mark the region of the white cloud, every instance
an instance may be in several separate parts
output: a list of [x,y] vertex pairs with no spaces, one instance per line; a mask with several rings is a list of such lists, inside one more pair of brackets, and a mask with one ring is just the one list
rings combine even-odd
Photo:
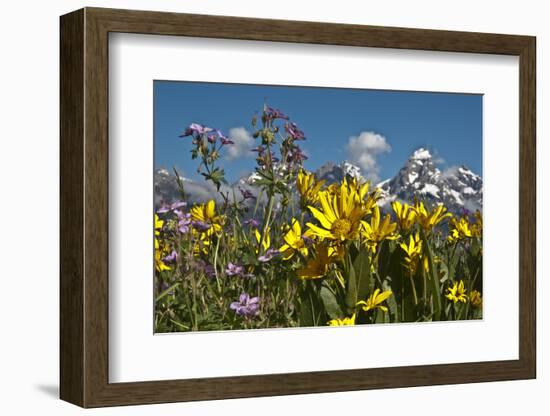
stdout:
[[364,177],[373,181],[377,181],[380,179],[378,174],[380,170],[376,159],[379,154],[391,152],[391,147],[387,142],[385,137],[379,134],[369,131],[363,131],[357,136],[351,136],[348,140],[346,148],[349,160],[353,163],[357,165],[362,169],[362,173]]
[[225,147],[226,151],[226,160],[232,160],[244,157],[251,157],[255,155],[250,151],[254,146],[254,140],[251,134],[243,127],[236,127],[230,129],[228,135],[230,139],[234,141],[234,144],[228,145]]

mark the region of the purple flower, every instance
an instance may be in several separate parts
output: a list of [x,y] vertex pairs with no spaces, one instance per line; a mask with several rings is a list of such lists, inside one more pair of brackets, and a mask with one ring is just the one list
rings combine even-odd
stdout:
[[186,218],[190,216],[191,215],[187,213],[183,213],[181,210],[177,209],[173,211],[175,212],[174,213],[179,220]]
[[287,120],[290,118],[287,116],[279,110],[268,106],[266,106],[266,114],[268,118],[273,119],[283,119]]
[[195,133],[199,135],[210,132],[214,129],[195,123],[191,123],[186,129],[179,137],[182,137],[191,136]]
[[179,220],[178,223],[178,230],[181,234],[185,234],[189,231],[189,227],[191,224],[191,216],[189,213],[185,213],[185,214],[178,210],[177,210],[173,212],[175,212]]
[[215,277],[215,270],[213,265],[208,263],[205,263],[203,269],[203,271],[207,277],[211,278]]
[[228,276],[233,276],[242,275],[243,271],[244,271],[243,267],[229,262],[227,265],[226,269],[225,271]]
[[222,133],[220,130],[216,130],[216,132],[221,141],[222,145],[234,144],[234,141],[233,141]]
[[304,132],[300,130],[296,124],[296,123],[291,122],[293,123],[286,123],[285,125],[285,129],[288,134],[295,140],[304,140],[305,136]]
[[461,207],[460,210],[460,215],[463,216],[468,217],[472,215],[472,212],[467,209],[463,207]]
[[274,257],[279,254],[280,254],[279,250],[270,248],[267,251],[264,255],[258,257],[258,260],[263,263],[268,262]]
[[196,229],[201,232],[204,232],[210,229],[211,225],[206,223],[202,221],[192,221],[192,226]]
[[177,252],[175,250],[171,250],[173,251],[168,255],[163,258],[162,261],[166,263],[173,263],[177,262],[178,256]]
[[313,239],[310,238],[304,235],[302,235],[302,239],[307,247],[312,247],[314,243]]
[[259,146],[250,150],[252,151],[250,152],[257,152],[259,156],[262,156],[265,150],[265,147],[261,146]]
[[212,264],[209,263],[201,259],[197,260],[199,261],[193,263],[193,270],[204,273],[208,278],[212,278],[215,277],[216,272]]
[[248,293],[243,292],[240,296],[238,301],[232,302],[230,305],[230,309],[234,310],[237,315],[249,318],[255,317],[259,312],[259,307],[260,297],[250,297]]
[[175,201],[174,203],[170,204],[165,204],[163,203],[159,209],[158,208],[157,213],[167,213],[167,212],[176,210],[187,205],[187,203],[183,201]]
[[241,193],[242,197],[246,200],[246,199],[250,199],[254,198],[254,196],[250,190],[246,189],[244,189],[239,186],[239,190]]
[[258,228],[260,225],[259,221],[253,218],[250,219],[245,221],[244,224],[247,225],[252,226],[254,228]]
[[174,210],[187,206],[187,203],[183,201],[176,201],[170,205],[170,209],[173,210]]
[[303,152],[300,147],[296,147],[293,151],[292,156],[291,155],[292,160],[298,163],[303,162],[303,161],[308,159],[308,158]]
[[213,134],[211,134],[207,136],[207,138],[208,142],[213,143],[215,143],[217,141],[217,137]]

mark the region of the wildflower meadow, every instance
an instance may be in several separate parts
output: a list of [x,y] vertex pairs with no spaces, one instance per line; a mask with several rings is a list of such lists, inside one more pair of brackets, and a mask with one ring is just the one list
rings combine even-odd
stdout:
[[420,198],[408,201],[396,200],[384,206],[380,205],[380,190],[367,181],[348,176],[339,181],[328,183],[302,167],[306,156],[299,145],[307,135],[281,111],[265,105],[262,111],[252,119],[252,129],[255,142],[255,170],[251,184],[253,190],[227,186],[223,165],[225,152],[235,143],[221,131],[199,124],[189,125],[178,140],[189,140],[193,145],[189,162],[218,192],[218,196],[203,203],[188,202],[185,182],[174,168],[180,194],[178,199],[161,204],[154,214],[154,262],[155,332],[168,332],[328,326],[481,319],[483,310],[482,263],[482,216],[480,212],[453,214],[443,205],[433,205]]

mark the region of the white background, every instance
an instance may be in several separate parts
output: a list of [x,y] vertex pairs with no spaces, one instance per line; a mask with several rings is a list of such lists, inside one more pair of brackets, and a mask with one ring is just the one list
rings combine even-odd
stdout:
[[543,125],[544,105],[550,98],[549,69],[544,66],[550,52],[550,34],[544,2],[536,1],[509,2],[464,0],[453,5],[449,2],[396,0],[388,4],[347,1],[301,2],[282,0],[273,3],[234,0],[224,3],[215,0],[173,1],[53,1],[47,2],[31,2],[5,3],[0,16],[2,55],[0,96],[2,105],[0,162],[3,202],[0,209],[4,223],[1,256],[2,298],[0,302],[2,337],[0,360],[0,410],[5,414],[79,414],[82,410],[56,399],[58,382],[58,173],[58,15],[85,5],[308,20],[524,34],[536,35],[538,39],[538,185],[538,305],[539,355],[537,380],[314,395],[149,406],[87,411],[88,414],[200,415],[215,414],[294,414],[305,411],[331,415],[345,412],[440,415],[515,413],[544,414],[548,406],[545,397],[550,387],[550,366],[543,350],[550,333],[541,331],[549,313],[541,301],[548,288],[543,279],[548,263],[543,254],[550,230],[549,222],[543,220],[542,211],[550,209],[547,192],[542,191],[549,172],[542,164],[550,159],[550,147],[545,141]]
[[[120,382],[363,368],[514,359],[518,359],[518,193],[509,191],[519,187],[518,124],[518,90],[519,70],[517,57],[433,52],[309,45],[116,34],[110,39],[110,64],[109,225],[109,297],[110,382]],[[289,329],[168,334],[152,336],[154,304],[151,293],[153,262],[153,235],[142,231],[152,228],[153,152],[153,83],[154,79],[230,82],[390,89],[416,91],[451,91],[483,94],[484,268],[484,321],[406,325],[359,326],[344,328]],[[333,354],[343,345],[360,345],[361,354]],[[197,350],[207,359],[187,360],[158,360],[157,357],[192,356]],[[191,55],[198,62],[223,62],[227,65],[186,65]],[[257,61],[294,63],[268,66],[258,72]],[[506,210],[501,209],[504,196],[508,205]],[[506,263],[502,261],[502,251],[508,253]],[[407,345],[407,353],[403,355],[403,345]],[[323,70],[317,70],[321,61]]]

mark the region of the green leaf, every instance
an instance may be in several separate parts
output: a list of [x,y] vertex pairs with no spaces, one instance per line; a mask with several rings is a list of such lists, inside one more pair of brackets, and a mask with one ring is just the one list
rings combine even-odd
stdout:
[[455,276],[456,268],[458,263],[459,255],[456,254],[461,250],[458,248],[453,250],[450,258],[449,263],[447,266],[448,270],[448,279],[453,280],[455,280]]
[[175,174],[176,178],[177,186],[178,186],[178,190],[183,201],[184,200],[186,199],[186,194],[184,188],[183,180],[175,167],[173,167],[173,170]]
[[384,323],[389,323],[389,319],[388,314],[383,311],[380,309],[376,309],[375,314],[375,318],[374,322],[377,324]]
[[337,301],[335,294],[325,285],[322,285],[320,292],[321,298],[325,308],[327,315],[332,319],[343,318],[343,313]]
[[349,269],[346,290],[346,299],[347,313],[350,314],[355,311],[355,307],[358,301],[367,299],[370,293],[374,290],[371,268],[370,252],[362,246],[359,251],[350,249],[351,254],[348,259],[351,263],[351,259],[354,258],[353,263],[349,265]]
[[471,246],[470,252],[472,256],[476,257],[479,255],[481,248],[481,243],[479,239],[474,237],[475,238],[470,239],[470,248]]
[[443,283],[449,279],[449,269],[446,263],[442,261],[441,260],[440,267],[441,276],[440,279],[440,283]]
[[255,180],[254,181],[254,186],[260,187],[261,186],[268,186],[272,184],[272,181],[264,179],[257,179]]
[[327,322],[323,322],[323,307],[316,292],[316,288],[314,287],[313,282],[306,282],[306,286],[302,289],[301,294],[300,317],[300,326],[317,326],[321,324],[325,324]]
[[159,301],[171,292],[178,286],[181,284],[179,282],[174,284],[159,294],[155,300],[155,302],[157,302]]
[[352,313],[355,309],[355,305],[357,302],[357,286],[355,282],[355,272],[352,267],[348,272],[348,275],[346,289],[346,300],[347,314]]
[[392,290],[392,294],[386,301],[389,311],[389,318],[393,318],[393,322],[399,322],[399,316],[396,298],[395,293],[392,289],[389,283],[388,279],[383,282],[382,289],[383,291]]
[[353,264],[353,268],[355,271],[357,290],[356,288],[357,296],[357,301],[361,300],[365,300],[374,290],[374,284],[371,271],[371,260],[369,251],[365,248],[362,248],[358,255]]
[[425,235],[425,234],[421,229],[421,235],[424,247],[428,256],[429,274],[430,285],[431,289],[434,308],[434,320],[440,320],[441,314],[441,295],[439,277],[435,265],[432,252],[428,240]]

